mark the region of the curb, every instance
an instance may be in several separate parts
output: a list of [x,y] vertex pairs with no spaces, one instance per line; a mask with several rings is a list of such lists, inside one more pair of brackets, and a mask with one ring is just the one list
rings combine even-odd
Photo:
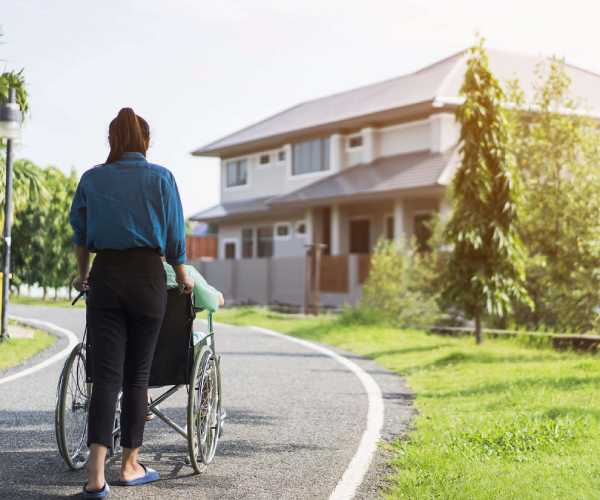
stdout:
[[67,345],[64,349],[48,358],[34,365],[7,376],[0,378],[0,385],[10,382],[37,372],[65,358],[79,341],[76,335],[71,331],[60,327],[52,323],[40,320],[12,315],[8,315],[9,319],[16,321],[24,325],[45,331],[59,337],[66,337],[68,341]]

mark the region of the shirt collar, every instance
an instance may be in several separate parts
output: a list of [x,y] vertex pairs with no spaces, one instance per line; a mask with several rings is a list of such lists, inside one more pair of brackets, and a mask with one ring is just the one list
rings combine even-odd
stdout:
[[144,155],[142,153],[138,152],[124,152],[121,157],[120,161],[126,160],[124,161],[131,160],[144,160],[146,159]]

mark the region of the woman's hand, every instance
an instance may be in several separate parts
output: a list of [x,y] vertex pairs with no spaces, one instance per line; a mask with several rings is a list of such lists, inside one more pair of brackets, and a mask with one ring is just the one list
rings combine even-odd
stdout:
[[82,277],[83,276],[78,276],[73,280],[72,284],[75,289],[79,292],[89,291],[89,285],[88,276]]
[[185,275],[181,280],[177,277],[177,282],[179,285],[182,292],[186,294],[191,294],[193,290],[194,285],[194,281],[189,276]]
[[176,281],[180,287],[183,293],[190,294],[192,293],[194,285],[194,281],[187,274],[184,265],[180,263],[180,265],[173,266],[175,271],[176,277]]

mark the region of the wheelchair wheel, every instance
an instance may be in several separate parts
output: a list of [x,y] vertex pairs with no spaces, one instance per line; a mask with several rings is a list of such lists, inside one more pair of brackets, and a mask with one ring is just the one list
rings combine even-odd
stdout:
[[220,399],[217,360],[212,350],[205,346],[196,357],[192,371],[188,394],[188,413],[187,417],[188,441],[188,449],[192,466],[197,473],[203,472],[201,464],[207,465],[213,460],[216,450],[220,433],[221,422],[220,415]]
[[89,402],[91,394],[91,384],[86,384],[85,355],[85,346],[80,342],[73,350],[65,363],[59,380],[57,401],[55,413],[55,428],[57,442],[60,454],[70,468],[76,470],[83,468],[87,462],[89,454],[86,441]]

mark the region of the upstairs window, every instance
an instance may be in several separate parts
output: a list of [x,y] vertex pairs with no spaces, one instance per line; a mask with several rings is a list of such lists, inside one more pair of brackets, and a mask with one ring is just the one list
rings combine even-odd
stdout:
[[292,175],[298,175],[323,171],[329,170],[329,159],[330,155],[329,138],[317,139],[294,144],[293,147],[293,154]]
[[271,156],[268,154],[264,154],[259,156],[259,164],[262,165],[266,165],[270,164],[271,160]]
[[247,184],[247,159],[241,159],[239,160],[231,160],[226,163],[226,186],[229,187],[242,186]]
[[286,161],[286,151],[284,150],[280,150],[277,156],[278,162],[282,163]]
[[348,137],[347,145],[348,149],[358,149],[362,147],[363,145],[363,139],[361,135],[356,135]]

